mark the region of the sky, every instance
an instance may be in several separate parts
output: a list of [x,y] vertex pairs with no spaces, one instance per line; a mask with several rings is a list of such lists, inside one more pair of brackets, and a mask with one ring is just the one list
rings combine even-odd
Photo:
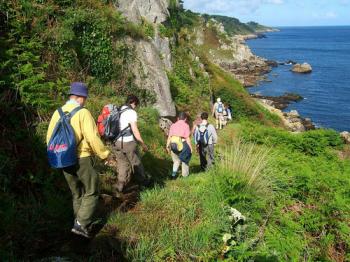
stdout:
[[184,7],[193,11],[203,13],[224,15],[238,18],[243,22],[255,21],[261,24],[271,26],[313,26],[336,25],[350,25],[350,0],[184,0]]

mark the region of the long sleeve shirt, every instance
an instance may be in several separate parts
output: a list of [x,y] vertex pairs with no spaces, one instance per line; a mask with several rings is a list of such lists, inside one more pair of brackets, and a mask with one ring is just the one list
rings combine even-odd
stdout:
[[[72,117],[70,122],[75,134],[76,142],[79,143],[77,150],[78,158],[89,157],[87,156],[96,155],[102,159],[106,159],[110,153],[106,146],[102,142],[98,132],[94,118],[91,114],[87,109],[84,108],[80,110]],[[48,128],[46,141],[48,145],[54,129],[57,123],[60,118],[58,111],[56,110],[52,117]],[[63,112],[70,112],[79,105],[74,103],[70,101],[63,106]]]

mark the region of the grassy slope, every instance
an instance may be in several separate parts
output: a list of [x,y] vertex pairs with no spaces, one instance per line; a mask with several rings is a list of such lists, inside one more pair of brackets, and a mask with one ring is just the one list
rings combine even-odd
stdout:
[[[341,143],[332,131],[315,131],[301,135],[290,135],[287,131],[279,130],[248,122],[228,126],[220,135],[221,139],[219,152],[223,158],[229,157],[229,165],[222,163],[216,168],[207,173],[193,174],[190,178],[167,182],[163,188],[157,188],[144,192],[139,203],[133,210],[127,213],[116,213],[111,216],[105,234],[111,234],[125,243],[125,256],[132,260],[163,261],[167,259],[177,261],[187,261],[191,259],[205,260],[225,257],[240,260],[258,259],[276,261],[299,260],[303,258],[310,261],[321,260],[345,261],[349,252],[349,214],[350,162],[339,160],[335,152]],[[228,219],[229,213],[226,209],[230,206],[236,208],[247,217],[245,225],[232,227],[232,222]],[[259,164],[267,164],[262,169],[258,167],[260,178],[251,183],[247,180]],[[236,155],[229,154],[223,149],[233,143],[237,149]],[[231,239],[225,246],[222,238],[225,233],[230,233]],[[233,142],[238,137],[247,142],[242,144]],[[310,151],[312,142],[317,151]],[[223,256],[223,249],[228,252]]]

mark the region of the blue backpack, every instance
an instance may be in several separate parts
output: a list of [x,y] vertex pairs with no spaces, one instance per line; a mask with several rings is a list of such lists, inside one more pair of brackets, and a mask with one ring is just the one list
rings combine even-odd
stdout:
[[197,143],[198,144],[203,146],[207,146],[209,141],[209,137],[210,137],[208,132],[208,128],[209,124],[205,125],[198,125],[197,128],[197,132],[195,134],[195,139]]
[[222,102],[219,102],[217,108],[217,112],[219,113],[223,113],[223,109],[224,110]]
[[75,137],[74,131],[70,123],[71,118],[80,110],[84,107],[79,106],[71,111],[70,113],[65,114],[62,110],[62,108],[59,108],[58,111],[60,115],[60,118],[55,127],[52,134],[47,147],[48,160],[51,167],[56,168],[63,168],[75,165],[77,162],[77,145]]

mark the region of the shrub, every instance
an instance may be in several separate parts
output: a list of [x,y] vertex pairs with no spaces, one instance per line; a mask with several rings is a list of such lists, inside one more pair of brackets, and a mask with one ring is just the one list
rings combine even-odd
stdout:
[[293,134],[281,129],[272,128],[249,122],[245,122],[243,129],[243,136],[246,140],[254,142],[260,144],[265,144],[269,146],[284,146],[291,149],[291,150],[301,152],[305,154],[313,156],[317,156],[323,154],[327,154],[330,148],[338,149],[342,147],[343,143],[339,135],[336,131],[323,129],[310,131],[299,134]]

